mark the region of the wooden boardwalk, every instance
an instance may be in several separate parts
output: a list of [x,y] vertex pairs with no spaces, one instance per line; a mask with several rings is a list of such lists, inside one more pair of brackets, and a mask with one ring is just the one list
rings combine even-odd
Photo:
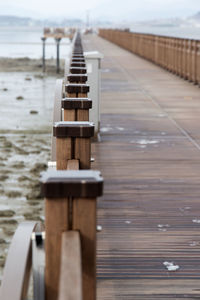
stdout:
[[[93,145],[93,156],[97,159],[93,167],[101,170],[105,180],[104,196],[98,201],[98,224],[102,225],[103,229],[98,235],[98,300],[173,299],[200,299],[200,92],[199,88],[136,56],[96,36],[84,36],[85,48],[98,50],[105,55],[102,66],[101,142]],[[164,266],[163,262],[172,262],[180,267],[177,271],[171,272]]]

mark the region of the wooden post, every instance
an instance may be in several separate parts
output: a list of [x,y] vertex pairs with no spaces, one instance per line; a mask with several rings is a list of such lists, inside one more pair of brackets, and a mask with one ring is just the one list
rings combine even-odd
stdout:
[[[61,268],[61,239],[64,231],[75,230],[80,232],[81,242],[82,270],[83,294],[83,300],[95,300],[96,292],[96,198],[102,195],[103,187],[103,180],[98,171],[86,170],[88,171],[49,171],[43,174],[41,181],[43,194],[45,198],[46,213],[45,224],[46,233],[45,244],[46,259],[45,278],[46,300],[57,300],[58,298],[59,277]],[[72,212],[69,212],[68,207],[68,199],[72,199]],[[74,290],[74,285],[70,287]]]
[[69,70],[71,74],[86,74],[87,72],[87,68],[79,67],[70,67],[70,70]]
[[196,66],[196,80],[199,87],[200,85],[200,41],[197,41],[197,51],[196,58],[197,56],[196,61],[197,59]]
[[57,73],[61,72],[60,71],[60,44],[61,38],[56,38],[55,41],[56,41],[57,55],[57,61],[56,59],[57,63],[56,67],[57,69]]
[[71,67],[86,67],[86,66],[85,62],[74,62],[72,61],[71,63]]
[[89,122],[59,122],[54,125],[53,129],[53,133],[56,138],[56,152],[57,166],[57,170],[62,170],[67,169],[67,163],[69,159],[78,159],[81,169],[90,169],[91,147],[91,137],[94,136],[94,124]]
[[83,300],[82,291],[82,273],[81,250],[81,246],[80,235],[78,231],[68,231],[62,233],[62,244],[61,257],[60,274],[59,287],[59,291],[58,300],[64,300],[68,299],[71,300]]
[[85,98],[66,98],[62,99],[62,107],[64,110],[64,121],[89,121],[89,109],[93,108],[92,107],[92,103],[91,99]]
[[70,61],[75,62],[80,62],[85,63],[85,60],[83,56],[81,57],[75,57],[77,56],[71,58],[73,59]]
[[43,37],[41,39],[43,43],[43,49],[42,53],[43,51],[42,62],[43,71],[44,73],[46,69],[45,62],[45,45],[46,39],[47,38]]
[[70,74],[67,76],[67,81],[68,79],[69,83],[83,83],[85,84],[87,82],[88,78],[87,74]]
[[[89,92],[89,85],[83,84],[67,84],[65,87],[65,92],[66,92],[68,97],[73,97],[76,95],[75,97],[84,97],[83,98],[87,97],[87,93]],[[72,95],[73,95],[73,96],[70,96]]]

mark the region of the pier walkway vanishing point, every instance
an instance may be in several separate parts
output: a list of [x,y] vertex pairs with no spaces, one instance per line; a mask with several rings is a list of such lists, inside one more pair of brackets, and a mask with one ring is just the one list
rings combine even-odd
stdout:
[[[93,156],[97,159],[92,168],[100,169],[105,181],[104,196],[98,201],[98,224],[102,226],[102,230],[98,235],[97,257],[98,261],[98,300],[127,300],[146,299],[150,300],[159,299],[200,299],[200,293],[200,118],[200,91],[198,87],[123,49],[97,36],[84,36],[84,50],[95,49],[101,52],[104,56],[102,68],[101,121],[101,142],[93,144]],[[176,271],[170,271],[166,268],[177,269]]]

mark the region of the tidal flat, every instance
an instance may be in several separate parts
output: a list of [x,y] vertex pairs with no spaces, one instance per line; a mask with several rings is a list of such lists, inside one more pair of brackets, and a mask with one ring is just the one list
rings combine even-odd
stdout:
[[52,121],[54,95],[56,79],[56,75],[52,73],[46,76],[38,72],[32,72],[28,69],[20,72],[16,68],[12,67],[12,73],[9,69],[1,68],[0,62],[0,281],[2,276],[5,260],[11,239],[19,223],[28,220],[37,220],[44,221],[44,202],[41,196],[39,180],[40,172],[46,170],[47,164],[50,159]]

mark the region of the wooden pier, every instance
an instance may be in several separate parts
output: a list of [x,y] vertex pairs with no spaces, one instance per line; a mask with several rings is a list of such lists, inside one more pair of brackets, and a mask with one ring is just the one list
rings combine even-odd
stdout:
[[[200,262],[200,155],[200,132],[199,128],[200,100],[200,91],[198,87],[127,51],[97,36],[86,36],[84,45],[86,49],[95,48],[105,56],[102,65],[101,122],[101,142],[93,145],[92,153],[96,160],[93,168],[100,169],[105,180],[104,197],[98,201],[98,224],[102,226],[102,230],[98,235],[97,260],[98,281],[97,300],[103,300],[119,299],[124,300],[157,299],[161,300],[174,299],[200,299],[200,274],[199,270]],[[180,268],[175,271],[168,271],[164,262],[172,262]]]
[[[45,224],[34,221],[19,224],[9,250],[0,291],[0,298],[4,300],[26,300],[31,267],[32,265],[34,300],[137,300],[200,299],[200,183],[200,136],[199,125],[200,103],[200,88],[190,82],[191,75],[198,74],[199,69],[190,69],[191,52],[187,51],[187,64],[183,64],[185,72],[191,71],[187,77],[181,78],[154,64],[95,35],[81,36],[78,30],[74,36],[70,62],[66,66],[63,80],[57,80],[55,94],[52,151],[56,150],[54,159],[50,162],[51,168],[41,176],[42,191],[45,198]],[[100,139],[92,143],[95,131],[94,123],[90,122],[90,111],[96,99],[90,99],[90,89],[94,89],[88,77],[93,67],[88,63],[86,51],[95,50],[103,54],[101,92],[101,126]],[[170,58],[169,66],[174,67],[174,48],[168,52],[162,46],[157,56],[166,67]],[[151,59],[157,52],[155,46],[151,52]],[[127,40],[123,38],[121,46],[127,45]],[[184,54],[182,62],[186,62]]]

